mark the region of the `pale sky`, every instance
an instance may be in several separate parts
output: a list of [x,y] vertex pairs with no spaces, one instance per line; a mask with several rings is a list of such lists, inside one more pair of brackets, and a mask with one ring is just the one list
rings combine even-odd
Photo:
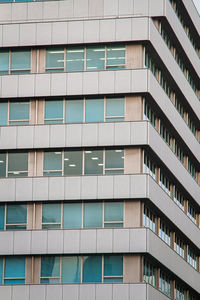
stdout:
[[200,15],[200,0],[193,0],[194,3]]

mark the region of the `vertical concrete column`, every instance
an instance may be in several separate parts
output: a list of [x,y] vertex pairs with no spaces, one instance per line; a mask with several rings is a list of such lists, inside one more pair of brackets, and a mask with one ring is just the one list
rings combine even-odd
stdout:
[[45,66],[46,54],[46,50],[44,49],[40,49],[38,50],[37,51],[37,73],[44,73],[45,71]]
[[143,49],[144,47],[140,44],[130,44],[126,46],[126,68],[129,69],[137,69],[142,68],[144,64],[143,57]]
[[32,100],[30,102],[30,118],[29,123],[32,124],[36,124],[36,101]]
[[33,266],[33,282],[34,284],[38,284],[40,283],[40,279],[41,263],[41,257],[37,256],[34,257]]
[[26,257],[25,272],[25,283],[27,284],[31,284],[32,282],[32,257],[30,256],[31,257]]
[[43,176],[43,159],[44,153],[41,151],[37,151],[36,154],[36,168],[35,166],[36,172],[36,176]]
[[37,73],[37,50],[33,49],[31,51],[31,73]]
[[160,268],[157,268],[156,275],[156,288],[159,289],[159,285],[160,275]]
[[29,230],[33,229],[33,220],[34,216],[33,211],[34,213],[33,204],[27,204],[27,229]]
[[125,149],[124,158],[125,156],[124,165],[124,173],[127,174],[132,174],[137,173],[135,174],[142,173],[142,163],[143,165],[142,156],[142,149],[140,148],[133,148],[131,149]]
[[172,250],[174,250],[175,238],[175,232],[171,232],[170,234],[171,240],[171,246]]
[[42,204],[40,203],[36,204],[35,205],[35,216],[34,229],[42,229]]
[[45,100],[38,100],[40,101],[36,101],[36,124],[44,124],[44,118],[45,104]]
[[175,299],[175,280],[171,280],[171,298],[174,299]]
[[124,283],[130,283],[141,282],[142,274],[142,260],[140,255],[124,255]]
[[125,201],[125,205],[124,222],[124,227],[141,227],[142,225],[142,218],[143,214],[142,212],[143,204],[141,201],[137,201],[137,200],[135,201]]
[[141,96],[126,96],[125,101],[125,121],[138,121],[143,120],[143,100]]
[[32,151],[28,153],[28,176],[34,176],[35,174],[34,175],[35,171],[34,173],[35,165],[35,153],[36,152]]

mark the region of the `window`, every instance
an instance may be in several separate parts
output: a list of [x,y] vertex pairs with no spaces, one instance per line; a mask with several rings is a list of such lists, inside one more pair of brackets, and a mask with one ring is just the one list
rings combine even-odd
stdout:
[[[1,127],[3,125],[7,125],[8,123],[8,103],[6,102],[0,102],[0,123]],[[1,67],[1,62],[0,64],[0,69]]]
[[[93,45],[95,46],[79,46],[63,48],[46,48],[46,72],[60,72],[64,71],[68,72],[81,71],[87,70],[88,71],[104,70],[109,69],[125,69],[125,45],[111,45],[107,46],[103,45],[102,46],[98,45],[99,46]],[[6,65],[6,58],[4,58],[5,62]]]
[[45,229],[52,229],[61,228],[61,204],[43,204],[42,207],[42,228]]
[[10,101],[8,102],[1,102],[0,105],[0,125],[24,125],[29,124],[29,102],[22,102],[24,101],[18,102],[14,101]]
[[[123,223],[124,217],[123,215],[124,211],[124,202],[83,202],[81,203],[50,203],[46,203],[42,205],[42,228],[44,229],[67,228],[67,229],[78,228],[101,228],[103,227],[108,228],[112,228],[123,227]],[[4,217],[4,210],[0,207],[0,216],[3,215]]]
[[190,247],[188,247],[188,263],[193,267],[196,269],[197,269],[197,255],[196,255],[194,250]]
[[29,50],[10,50],[6,51],[0,51],[0,74],[19,74],[30,73],[31,65],[31,51]]
[[171,187],[171,183],[168,178],[168,177],[164,175],[162,171],[160,171],[160,179],[159,184],[166,193],[171,197],[171,189],[170,191]]
[[143,280],[148,283],[154,286],[156,286],[156,268],[144,258],[143,271]]
[[171,236],[170,232],[171,233],[169,229],[166,224],[164,224],[161,220],[159,230],[159,237],[166,243],[170,246],[171,246],[171,238],[170,234]]
[[60,281],[60,257],[56,256],[44,256],[42,257],[41,258],[41,278],[40,282],[43,283],[59,283]]
[[6,257],[4,260],[4,275],[3,282],[1,283],[9,285],[10,284],[24,284],[25,282],[25,257],[21,256],[16,256],[14,257]]
[[156,223],[155,225],[156,220],[156,216],[152,213],[150,209],[145,206],[144,207],[144,226],[151,229],[154,232],[156,232]]
[[171,140],[172,138],[169,132],[166,127],[161,120],[160,129],[160,134],[161,136],[170,147],[171,143]]
[[83,152],[79,150],[76,150],[72,151],[65,151],[64,154],[64,174],[67,175],[81,175],[82,173],[82,169],[83,157],[82,159]]
[[63,123],[63,101],[61,100],[57,100],[53,101],[45,101],[45,110],[44,123],[47,124]]
[[150,175],[152,178],[153,176],[154,181],[156,178],[156,166],[155,164],[145,152],[144,155],[144,173],[146,173]]
[[185,254],[184,245],[183,241],[176,235],[178,234],[175,234],[174,249],[181,257],[185,258]]
[[5,205],[0,205],[0,230],[4,230],[5,216]]
[[8,177],[24,177],[28,176],[28,153],[8,153]]
[[159,284],[159,288],[161,291],[163,293],[169,297],[171,297],[171,287],[169,275],[168,277],[162,270],[160,273]]
[[93,255],[95,256],[84,256],[83,259],[83,283],[89,283],[98,282],[102,282],[102,256],[98,255]]
[[175,300],[185,300],[184,290],[182,286],[176,282],[175,283]]
[[191,219],[193,223],[197,224],[196,215],[196,211],[193,206],[189,203],[188,204],[188,210],[187,214],[190,219]]
[[104,255],[104,282],[108,282],[106,283],[113,282],[123,282],[123,256],[119,255]]
[[0,177],[6,177],[6,153],[0,153]]
[[175,187],[174,198],[174,200],[179,207],[184,211],[184,204],[185,200],[184,197],[179,190]]
[[[64,123],[68,123],[97,122],[115,122],[124,121],[124,106],[125,98],[115,98],[105,97],[103,98],[85,98],[81,99],[53,100],[45,100],[45,111],[44,124]],[[1,119],[1,111],[0,113],[0,125],[5,125],[1,123],[8,121],[4,121],[6,113],[6,109],[3,106],[4,103],[0,103],[1,108],[1,104],[5,113],[2,111],[2,122]]]
[[105,174],[123,174],[124,172],[124,150],[120,149],[115,149],[117,150],[105,150]]
[[56,152],[44,152],[44,170],[43,175],[46,176],[61,176],[62,174],[62,152],[58,151]]
[[20,230],[26,229],[27,219],[27,206],[25,205],[19,204],[15,205],[11,204],[7,204],[9,205],[6,205],[6,229],[9,230]]
[[156,124],[156,116],[149,104],[148,104],[145,99],[144,110],[144,120],[147,120],[151,122],[151,123],[155,128]]
[[63,256],[62,259],[62,283],[80,283],[81,281],[81,257],[79,256]]

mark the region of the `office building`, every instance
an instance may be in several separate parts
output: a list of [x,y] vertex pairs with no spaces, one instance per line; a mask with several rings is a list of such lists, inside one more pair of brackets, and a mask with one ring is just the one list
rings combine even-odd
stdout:
[[76,0],[54,1],[0,1],[0,189],[0,300],[149,300],[200,300],[200,90],[200,19],[192,0]]

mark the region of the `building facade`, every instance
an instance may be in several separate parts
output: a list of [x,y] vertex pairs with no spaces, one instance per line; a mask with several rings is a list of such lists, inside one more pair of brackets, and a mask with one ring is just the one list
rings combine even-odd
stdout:
[[76,0],[32,2],[0,1],[0,299],[5,300],[165,300],[200,300],[200,84],[200,18],[191,0]]

